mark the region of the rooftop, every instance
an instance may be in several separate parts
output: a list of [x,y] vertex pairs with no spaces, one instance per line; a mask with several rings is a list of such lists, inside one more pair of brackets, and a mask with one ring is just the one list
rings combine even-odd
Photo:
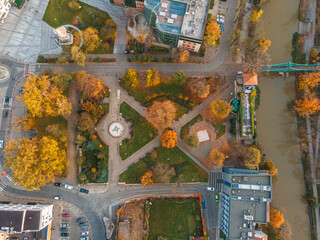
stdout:
[[33,211],[27,210],[26,213],[24,223],[24,230],[28,230],[30,231],[35,230],[39,230],[40,222],[40,211]]
[[13,231],[20,232],[21,232],[22,228],[22,224],[24,213],[24,211],[12,211],[0,210],[0,229],[5,231],[6,230],[10,230],[5,228],[13,228]]
[[256,73],[243,73],[243,85],[258,85],[258,78]]
[[166,0],[146,0],[145,6],[149,6],[156,13],[157,17],[156,25],[161,31],[173,34],[179,35],[190,38],[202,40],[204,34],[206,23],[207,16],[209,5],[209,0],[178,0],[174,1]]

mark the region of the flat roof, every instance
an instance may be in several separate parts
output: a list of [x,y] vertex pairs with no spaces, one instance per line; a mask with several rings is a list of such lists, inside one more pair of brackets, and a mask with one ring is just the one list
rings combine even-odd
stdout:
[[0,210],[0,229],[7,228],[13,228],[13,231],[20,232],[22,231],[22,226],[24,211],[12,211]]
[[26,213],[24,223],[24,230],[39,230],[40,222],[40,215],[41,211],[33,211],[27,210]]
[[192,0],[187,5],[181,29],[181,36],[197,39],[202,39],[204,35],[206,24],[207,17],[209,6],[210,1],[208,0]]
[[206,22],[209,6],[209,0],[177,0],[173,1],[167,0],[146,0],[145,6],[150,6],[157,16],[156,26],[162,31],[165,32],[182,36],[183,37],[202,40],[205,30]]

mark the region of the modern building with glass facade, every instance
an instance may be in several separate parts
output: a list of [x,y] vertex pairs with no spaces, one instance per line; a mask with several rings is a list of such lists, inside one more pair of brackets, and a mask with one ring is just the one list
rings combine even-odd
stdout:
[[[167,0],[144,0],[143,5],[146,22],[155,29],[157,40],[161,43],[174,47],[180,47],[188,49],[192,51],[198,52],[202,43],[205,30],[210,0],[173,0],[175,1]],[[111,2],[117,5],[122,5],[137,8],[142,8],[141,2],[137,4],[138,1],[130,0],[111,0]]]
[[272,199],[272,176],[265,171],[243,169],[223,168],[222,176],[223,180],[223,184],[221,196],[220,225],[221,231],[225,234],[226,238],[232,240],[238,239],[255,240],[255,227],[256,223],[265,224],[269,221],[269,206]]

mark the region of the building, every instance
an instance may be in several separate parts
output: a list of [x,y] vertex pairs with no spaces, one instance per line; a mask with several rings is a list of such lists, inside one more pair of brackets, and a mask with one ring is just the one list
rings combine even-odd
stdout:
[[11,5],[9,1],[10,0],[0,0],[0,24],[3,23],[8,14],[11,7]]
[[223,168],[222,172],[223,184],[221,196],[220,229],[226,235],[227,239],[234,240],[236,239],[255,240],[256,232],[255,227],[256,223],[265,224],[269,221],[269,206],[272,199],[272,176],[265,171],[243,169]]
[[256,231],[255,232],[255,239],[253,240],[268,240],[268,236],[263,232],[258,230]]
[[258,84],[258,80],[257,73],[243,73],[243,85],[246,86],[257,86]]
[[34,205],[12,204],[0,204],[0,232],[10,233],[11,234],[15,233],[28,232],[36,232],[40,231],[49,225],[52,221],[53,205]]
[[123,5],[135,8],[144,9],[146,22],[155,29],[156,37],[158,42],[174,47],[179,47],[189,49],[187,50],[198,52],[201,46],[205,30],[210,1],[206,0],[145,0],[144,2],[136,0],[109,0],[116,5]]

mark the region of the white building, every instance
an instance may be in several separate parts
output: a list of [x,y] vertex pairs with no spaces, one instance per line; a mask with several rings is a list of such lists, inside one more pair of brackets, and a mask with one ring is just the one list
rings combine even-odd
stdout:
[[11,3],[10,5],[9,0],[0,0],[0,24],[3,23],[8,14],[11,7]]
[[34,205],[12,204],[0,204],[0,231],[12,234],[14,233],[29,232],[37,232],[48,226],[52,221],[53,205]]

